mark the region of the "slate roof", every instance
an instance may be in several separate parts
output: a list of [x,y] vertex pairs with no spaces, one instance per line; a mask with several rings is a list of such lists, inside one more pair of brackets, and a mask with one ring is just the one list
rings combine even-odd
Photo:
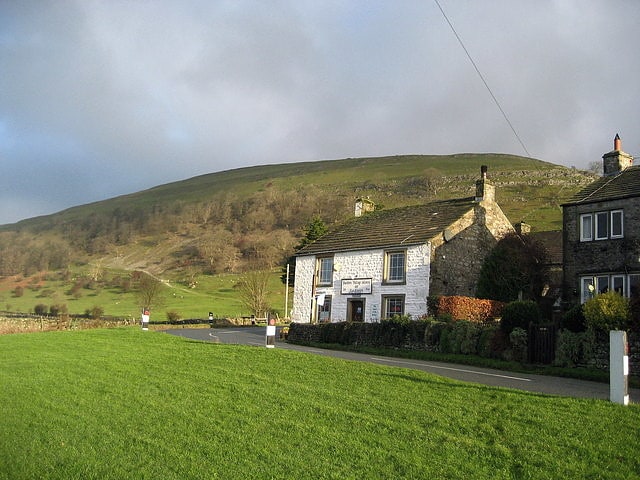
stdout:
[[562,230],[558,230],[554,231],[532,232],[529,234],[532,239],[543,244],[547,252],[547,260],[550,265],[562,265],[563,253],[563,234]]
[[466,198],[431,202],[426,204],[376,211],[359,217],[355,217],[346,223],[329,232],[314,242],[300,249],[296,255],[314,255],[327,253],[397,247],[415,245],[424,243],[440,233],[466,213],[473,209],[476,204],[473,197]]
[[615,175],[602,177],[590,184],[571,198],[565,205],[588,204],[607,200],[620,199],[640,196],[640,166],[633,166],[625,169]]

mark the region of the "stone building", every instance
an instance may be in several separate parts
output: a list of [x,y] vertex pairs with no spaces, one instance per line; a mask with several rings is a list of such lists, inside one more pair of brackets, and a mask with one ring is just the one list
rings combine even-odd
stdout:
[[476,193],[474,197],[430,202],[426,204],[365,213],[356,206],[356,214],[360,215],[297,252],[292,320],[296,322],[351,321],[372,322],[398,315],[409,315],[416,318],[427,314],[427,296],[432,295],[459,295],[474,296],[481,266],[486,256],[501,237],[515,230],[495,201],[495,187],[487,181],[487,168],[482,166],[480,179],[476,183]]
[[563,283],[565,300],[570,303],[583,303],[595,294],[613,289],[628,297],[640,284],[640,167],[633,165],[633,157],[622,151],[620,137],[616,134],[613,150],[603,156],[603,176],[579,192],[568,202],[563,205]]

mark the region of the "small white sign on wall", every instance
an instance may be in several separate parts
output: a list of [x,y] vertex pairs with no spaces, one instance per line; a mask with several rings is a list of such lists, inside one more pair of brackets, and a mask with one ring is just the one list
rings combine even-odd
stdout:
[[363,278],[361,279],[343,279],[341,282],[341,295],[372,294],[372,278]]

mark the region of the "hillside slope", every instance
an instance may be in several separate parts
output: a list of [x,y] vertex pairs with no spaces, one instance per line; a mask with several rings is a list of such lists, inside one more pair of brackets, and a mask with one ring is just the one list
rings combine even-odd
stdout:
[[496,186],[498,202],[512,222],[524,220],[538,231],[561,228],[561,203],[595,177],[587,173],[529,158],[499,154],[458,154],[444,156],[414,155],[320,161],[250,167],[209,174],[94,203],[74,207],[55,214],[24,220],[15,224],[0,226],[0,275],[60,268],[71,262],[92,262],[125,269],[144,269],[156,272],[197,270],[210,272],[237,271],[249,266],[274,266],[291,254],[304,225],[317,214],[327,223],[339,222],[353,214],[353,203],[357,197],[367,197],[385,208],[421,203],[429,200],[470,196],[482,165],[489,165],[489,180]]

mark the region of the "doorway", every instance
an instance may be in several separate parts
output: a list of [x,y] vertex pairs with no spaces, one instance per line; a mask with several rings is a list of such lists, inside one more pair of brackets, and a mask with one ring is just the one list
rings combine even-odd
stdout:
[[348,299],[347,304],[347,321],[358,322],[364,322],[365,303],[364,299],[355,299]]

